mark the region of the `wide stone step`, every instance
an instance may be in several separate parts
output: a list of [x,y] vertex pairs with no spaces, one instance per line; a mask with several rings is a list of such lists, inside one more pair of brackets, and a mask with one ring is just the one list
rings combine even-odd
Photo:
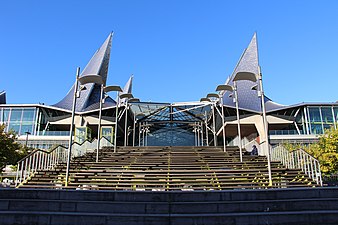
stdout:
[[238,213],[206,214],[208,213],[200,214],[136,214],[92,213],[60,212],[42,212],[38,211],[32,212],[22,211],[0,212],[0,220],[2,225],[29,225],[33,224],[46,225],[68,225],[72,224],[91,225],[149,225],[169,225],[173,224],[196,225],[221,225],[225,224],[229,225],[252,224],[304,225],[315,224],[338,224],[338,210],[314,211],[296,211],[253,213]]
[[64,200],[26,199],[0,199],[0,207],[2,211],[23,211],[62,212],[88,212],[111,213],[128,213],[143,214],[147,213],[152,214],[161,214],[170,212],[173,213],[187,214],[196,213],[224,213],[247,212],[269,212],[290,211],[313,210],[338,210],[338,198],[321,198],[320,200],[316,199],[293,199],[279,200],[237,201],[225,201],[193,202],[171,202],[170,205],[166,202],[131,202],[109,201],[86,201]]
[[0,199],[12,199],[16,198],[23,199],[30,199],[73,200],[83,200],[118,201],[147,202],[151,201],[162,202],[167,202],[216,201],[235,201],[258,200],[263,200],[304,199],[337,198],[338,194],[338,188],[333,187],[317,188],[276,189],[244,190],[218,191],[204,192],[206,191],[176,192],[153,192],[149,191],[141,192],[107,191],[96,191],[74,190],[46,190],[42,189],[38,191],[24,188],[16,189],[2,189],[0,192]]

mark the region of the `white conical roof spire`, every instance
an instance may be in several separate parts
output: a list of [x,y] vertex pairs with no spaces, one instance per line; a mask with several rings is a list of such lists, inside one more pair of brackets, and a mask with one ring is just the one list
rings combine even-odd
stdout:
[[[122,93],[121,91],[120,95],[125,94],[127,93],[132,94],[132,84],[134,76],[132,75],[131,75],[124,87]],[[126,101],[125,97],[124,99],[121,99],[120,102],[122,102],[122,103]]]

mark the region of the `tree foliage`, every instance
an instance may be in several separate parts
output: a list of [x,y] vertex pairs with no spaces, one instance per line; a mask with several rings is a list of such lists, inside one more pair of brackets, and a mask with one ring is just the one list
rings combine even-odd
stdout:
[[321,136],[318,143],[312,144],[309,147],[306,151],[313,156],[318,159],[321,165],[321,170],[324,174],[328,174],[337,173],[338,171],[338,130],[335,130],[332,126],[332,128],[325,131],[324,135]]
[[5,132],[5,125],[0,125],[0,173],[6,165],[9,165],[16,164],[18,160],[19,160],[24,157],[27,153],[27,148],[22,146],[20,143],[16,142],[17,138],[17,137],[16,133],[12,131],[8,132]]
[[334,129],[332,126],[331,129],[326,130],[324,134],[319,137],[319,142],[311,144],[307,146],[303,146],[295,144],[286,144],[284,145],[287,149],[292,150],[301,148],[307,152],[315,158],[319,160],[321,167],[321,171],[325,174],[332,174],[338,172],[338,130]]

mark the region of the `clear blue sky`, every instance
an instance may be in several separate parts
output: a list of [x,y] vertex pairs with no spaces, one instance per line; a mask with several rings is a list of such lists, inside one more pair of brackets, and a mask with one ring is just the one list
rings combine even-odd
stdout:
[[0,90],[7,91],[7,103],[39,103],[54,104],[64,97],[74,82],[76,67],[83,68],[111,31],[115,32],[112,49],[108,80],[107,84],[117,84],[124,86],[130,75],[134,74],[134,96],[144,101],[171,102],[198,100],[214,90],[218,84],[222,84],[231,73],[242,52],[247,46],[254,32],[258,34],[259,55],[266,95],[281,104],[293,104],[301,102],[334,102],[338,100],[337,82],[338,72],[338,0],[317,1],[305,0],[256,1],[250,0],[231,1],[219,0],[178,0],[162,1],[156,0],[86,1],[82,0],[66,1],[11,0],[0,2],[0,26],[1,30],[0,43]]

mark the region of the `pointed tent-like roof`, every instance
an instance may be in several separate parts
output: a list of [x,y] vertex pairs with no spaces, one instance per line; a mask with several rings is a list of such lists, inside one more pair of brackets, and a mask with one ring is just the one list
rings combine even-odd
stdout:
[[[110,55],[113,33],[110,33],[106,40],[93,56],[82,72],[80,76],[95,75],[99,75],[103,78],[104,85],[106,84]],[[77,100],[76,107],[76,111],[80,112],[84,111],[91,110],[98,108],[99,104],[100,94],[100,85],[92,83],[84,84],[85,89],[81,91],[80,97]],[[74,84],[68,93],[61,101],[53,106],[66,109],[71,110],[73,101]],[[106,104],[116,104],[111,98],[111,101],[106,101]]]
[[[258,54],[257,35],[255,32],[248,46],[244,51],[230,78],[226,82],[226,84],[233,86],[233,80],[235,76],[238,72],[250,72],[255,74],[259,74],[259,61]],[[252,87],[258,84],[259,81],[254,82],[245,80],[237,81],[237,86],[238,100],[239,108],[246,110],[258,112],[262,111],[260,98],[259,100],[256,92],[252,90]],[[235,103],[233,101],[232,97],[229,97],[229,91],[225,91],[223,97],[223,104],[231,107],[235,107]],[[266,104],[266,111],[270,110],[283,106],[273,102],[268,98],[264,95]]]
[[124,87],[123,92],[124,93],[132,93],[132,84],[134,76],[132,75],[131,75]]
[[[128,80],[124,87],[122,92],[118,95],[121,96],[119,95],[125,94],[127,93],[132,94],[132,89],[133,75],[131,75],[131,76]],[[123,103],[127,100],[124,98],[119,101],[122,103]]]

